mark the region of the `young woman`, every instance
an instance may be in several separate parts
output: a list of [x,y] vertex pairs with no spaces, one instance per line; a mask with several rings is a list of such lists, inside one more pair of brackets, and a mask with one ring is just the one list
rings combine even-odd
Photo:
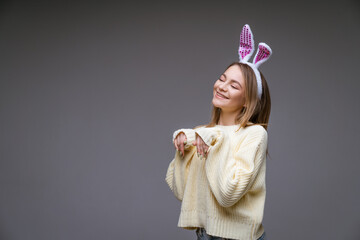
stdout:
[[266,169],[267,141],[268,141],[267,126],[270,114],[271,104],[269,90],[264,76],[257,70],[258,66],[269,58],[272,52],[266,44],[261,43],[252,64],[247,61],[254,50],[254,44],[252,34],[249,26],[245,25],[241,34],[239,51],[240,61],[230,64],[225,71],[214,84],[212,101],[213,107],[211,120],[209,124],[191,128],[184,128],[177,130],[173,133],[173,142],[177,151],[167,170],[166,181],[176,198],[182,202],[178,226],[187,229],[196,230],[197,239],[222,239],[265,240],[265,231],[262,223],[266,193],[265,177]]

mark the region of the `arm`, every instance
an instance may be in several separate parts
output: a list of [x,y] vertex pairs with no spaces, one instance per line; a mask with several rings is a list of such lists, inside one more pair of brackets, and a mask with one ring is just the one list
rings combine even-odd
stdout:
[[195,151],[195,147],[191,144],[195,139],[195,131],[192,129],[179,129],[174,132],[172,142],[180,132],[184,132],[187,138],[187,142],[185,145],[185,150],[186,148],[185,154],[183,158],[180,156],[180,152],[176,151],[174,159],[170,163],[167,171],[165,180],[177,199],[181,201],[182,200],[186,183],[188,174],[188,170],[192,159],[193,154]]
[[201,136],[205,143],[209,145],[211,149],[208,155],[205,166],[206,175],[208,179],[211,190],[220,205],[224,207],[230,207],[240,200],[245,194],[251,186],[255,179],[262,163],[265,159],[267,144],[267,132],[262,126],[254,126],[244,130],[247,131],[236,145],[234,150],[230,149],[230,138],[225,132],[217,128],[206,128],[200,129],[195,132]]
[[175,139],[180,132],[183,132],[186,136],[187,141],[184,147],[186,149],[188,149],[193,146],[192,143],[194,140],[195,142],[195,133],[194,129],[188,128],[181,128],[183,129],[179,129],[175,131],[174,130],[172,141],[173,143]]

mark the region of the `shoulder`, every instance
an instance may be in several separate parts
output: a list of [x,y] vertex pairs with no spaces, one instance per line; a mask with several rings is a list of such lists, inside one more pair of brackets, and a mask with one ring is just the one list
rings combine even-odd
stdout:
[[257,124],[253,124],[255,125],[252,125],[245,127],[243,133],[248,136],[250,137],[254,137],[263,139],[263,140],[267,141],[268,135],[267,130],[262,126]]
[[206,128],[207,124],[201,124],[203,125],[198,125],[193,128],[194,130],[199,129]]
[[253,124],[255,125],[251,125],[244,128],[246,130],[244,131],[254,132],[263,133],[263,134],[267,133],[267,131],[263,126],[258,124]]

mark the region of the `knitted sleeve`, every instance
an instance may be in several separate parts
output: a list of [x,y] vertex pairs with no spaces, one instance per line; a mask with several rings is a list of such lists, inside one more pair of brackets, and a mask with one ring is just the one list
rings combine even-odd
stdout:
[[195,140],[195,131],[192,129],[178,129],[173,134],[173,142],[178,133],[184,132],[187,138],[187,142],[185,148],[184,157],[181,157],[180,152],[176,151],[174,159],[170,163],[167,171],[165,180],[173,193],[178,200],[182,201],[185,187],[188,175],[188,172],[193,154],[196,149],[191,143]]
[[231,149],[230,138],[226,132],[221,129],[215,128],[205,128],[197,130],[196,133],[211,147],[207,157],[205,167],[206,174],[211,190],[219,204],[224,207],[230,207],[240,200],[250,188],[256,177],[261,165],[264,161],[266,156],[267,142],[267,132],[262,126],[256,125],[248,128],[235,147],[235,149]]
[[181,128],[183,129],[179,129],[175,131],[174,130],[172,141],[174,142],[175,139],[180,132],[182,132],[186,135],[187,141],[184,147],[185,149],[189,149],[192,145],[192,142],[195,141],[195,133],[194,129],[188,128]]

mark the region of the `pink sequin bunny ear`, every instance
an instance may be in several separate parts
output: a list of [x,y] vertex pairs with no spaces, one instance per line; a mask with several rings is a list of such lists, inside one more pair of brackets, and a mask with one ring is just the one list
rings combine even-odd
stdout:
[[272,51],[270,47],[265,43],[259,43],[258,49],[255,56],[253,60],[253,63],[257,69],[260,65],[265,62],[269,59],[272,53]]
[[247,24],[245,24],[241,32],[240,37],[240,41],[238,53],[239,53],[239,58],[240,62],[247,62],[253,53],[255,49],[254,41],[252,32],[249,25]]

